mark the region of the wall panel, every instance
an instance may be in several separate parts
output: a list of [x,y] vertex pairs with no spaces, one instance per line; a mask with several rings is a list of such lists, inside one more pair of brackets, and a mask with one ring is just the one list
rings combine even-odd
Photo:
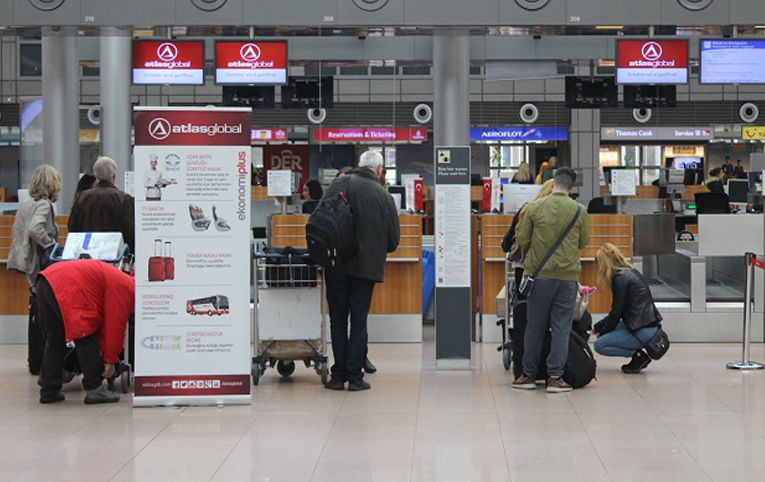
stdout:
[[499,6],[499,25],[562,25],[566,23],[566,0],[551,0],[543,7],[537,10],[530,10],[522,7],[514,0],[501,0]]
[[[198,7],[193,0],[175,0],[175,5],[176,25],[242,25],[243,21],[242,17],[243,13],[243,0],[226,0],[217,10],[206,11]],[[156,0],[164,3],[168,0]],[[201,4],[205,3],[201,0],[197,0]]]
[[248,0],[244,3],[243,18],[243,23],[262,26],[273,25],[305,26],[316,25],[332,25],[336,22],[337,14],[337,0],[313,0],[309,1],[301,0]]
[[[405,25],[405,0],[369,0],[337,0],[337,24],[342,25],[359,26]],[[366,3],[369,5],[370,11],[364,10],[356,4],[362,5]],[[376,8],[380,6],[378,10],[371,10],[371,8]]]
[[14,7],[14,23],[20,25],[78,25],[82,23],[80,15],[81,11],[81,7],[80,0],[63,0],[57,8],[55,3],[37,2],[42,5],[49,5],[50,10],[46,10],[35,6],[28,0],[15,0]]
[[[678,0],[662,0],[662,7],[661,5],[662,16],[661,23],[667,25],[727,25],[730,21],[730,7],[729,0],[714,0],[706,7],[701,10],[696,11],[683,7]],[[747,3],[740,0],[732,0],[736,3]],[[693,4],[698,3],[693,1],[689,4]]]
[[406,4],[405,13],[407,25],[443,25],[454,24],[455,18],[459,18],[462,25],[498,25],[499,0],[475,0],[471,1],[459,0],[408,0]]
[[88,24],[111,26],[112,25],[171,25],[175,23],[175,4],[166,0],[161,1],[155,0],[81,0],[81,15],[83,23]]
[[641,0],[637,3],[633,0],[611,0],[607,2],[588,0],[567,0],[567,24],[572,25],[632,25],[659,24],[661,20],[661,5],[660,0]]

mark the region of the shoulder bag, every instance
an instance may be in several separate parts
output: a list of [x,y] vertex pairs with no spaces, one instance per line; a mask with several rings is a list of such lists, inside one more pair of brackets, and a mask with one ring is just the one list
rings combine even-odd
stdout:
[[572,220],[553,246],[544,257],[531,276],[524,275],[520,283],[519,290],[520,294],[527,297],[531,294],[535,280],[543,268],[557,250],[576,224],[581,212],[582,206],[578,205],[577,210]]
[[[649,285],[641,275],[642,283],[648,293],[649,298],[658,322],[657,326],[658,330],[654,336],[646,343],[644,344],[644,348],[649,357],[653,360],[659,360],[666,354],[670,346],[670,341],[666,332],[662,329],[661,324],[662,318],[653,300]],[[640,340],[633,332],[633,336],[640,341]]]

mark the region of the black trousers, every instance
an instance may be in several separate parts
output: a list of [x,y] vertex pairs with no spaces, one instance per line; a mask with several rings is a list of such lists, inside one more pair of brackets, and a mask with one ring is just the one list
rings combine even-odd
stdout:
[[[38,382],[41,388],[40,393],[42,398],[52,398],[62,389],[64,360],[68,351],[66,344],[65,329],[62,315],[52,288],[44,277],[40,277],[37,283],[38,317],[42,326],[45,344],[41,373]],[[104,363],[100,353],[96,335],[92,334],[86,337],[75,340],[75,349],[83,375],[82,385],[87,390],[98,388],[103,382],[102,376],[104,369]]]
[[[364,379],[362,369],[366,357],[367,347],[367,319],[375,285],[374,281],[354,277],[328,268],[325,272],[327,298],[329,309],[331,334],[334,363],[331,369],[331,376],[344,381]],[[350,333],[348,326],[350,317]]]

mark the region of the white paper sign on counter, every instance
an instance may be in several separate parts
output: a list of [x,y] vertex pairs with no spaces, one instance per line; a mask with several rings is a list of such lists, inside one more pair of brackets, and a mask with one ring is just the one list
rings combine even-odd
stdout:
[[267,195],[270,197],[287,197],[292,195],[292,171],[288,170],[269,170],[267,176]]

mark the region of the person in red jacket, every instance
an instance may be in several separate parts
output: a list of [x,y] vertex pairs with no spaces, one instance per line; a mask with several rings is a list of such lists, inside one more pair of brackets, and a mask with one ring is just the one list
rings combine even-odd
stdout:
[[120,396],[103,386],[103,380],[113,376],[118,358],[123,349],[125,332],[129,317],[134,308],[135,284],[133,278],[111,265],[97,260],[84,259],[58,263],[41,272],[37,278],[38,310],[45,338],[45,346],[41,374],[39,379],[41,403],[53,403],[63,401],[65,397],[61,392],[64,360],[69,342],[74,342],[77,355],[83,374],[83,386],[87,392],[84,400],[86,404],[118,402]]

